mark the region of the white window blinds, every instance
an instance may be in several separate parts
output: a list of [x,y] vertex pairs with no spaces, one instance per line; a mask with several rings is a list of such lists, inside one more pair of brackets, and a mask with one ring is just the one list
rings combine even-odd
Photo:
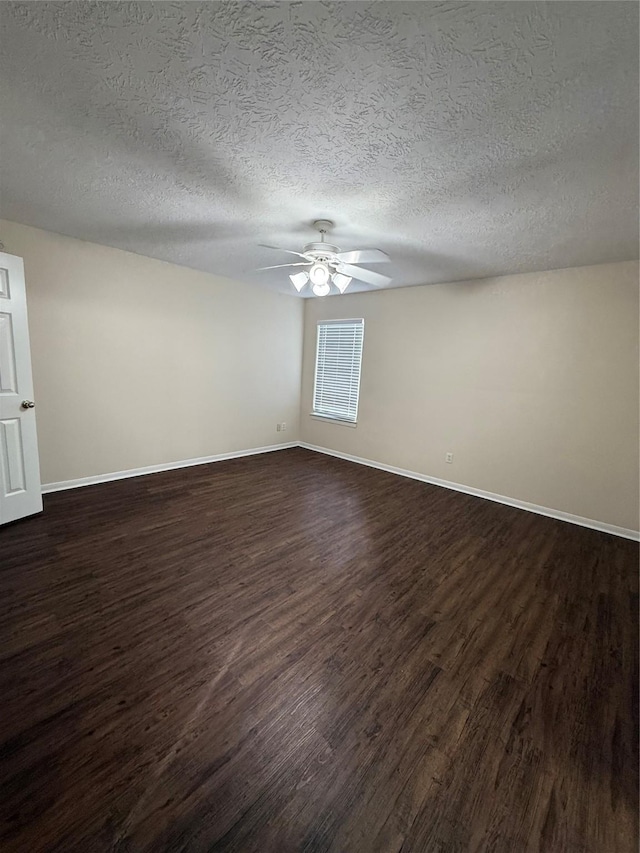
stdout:
[[364,329],[364,319],[327,321],[318,324],[316,365],[313,404],[313,414],[355,423],[357,419]]

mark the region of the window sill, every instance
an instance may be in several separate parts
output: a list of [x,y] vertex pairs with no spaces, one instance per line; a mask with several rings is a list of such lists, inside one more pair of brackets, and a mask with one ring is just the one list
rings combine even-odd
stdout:
[[345,426],[351,428],[357,428],[357,422],[353,422],[338,418],[333,417],[326,415],[321,415],[313,412],[309,415],[315,420]]

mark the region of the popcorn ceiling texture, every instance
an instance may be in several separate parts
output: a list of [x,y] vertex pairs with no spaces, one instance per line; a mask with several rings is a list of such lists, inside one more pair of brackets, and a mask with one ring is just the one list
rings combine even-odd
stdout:
[[394,287],[631,259],[638,256],[638,5],[630,2],[448,2],[250,3],[10,2],[1,4],[0,109],[2,114],[0,215],[11,220],[291,292],[285,270],[254,274],[256,266],[286,262],[289,258],[256,245],[264,240],[295,249],[314,237],[309,223],[320,216],[335,219],[334,241],[343,249],[378,246],[389,252]]

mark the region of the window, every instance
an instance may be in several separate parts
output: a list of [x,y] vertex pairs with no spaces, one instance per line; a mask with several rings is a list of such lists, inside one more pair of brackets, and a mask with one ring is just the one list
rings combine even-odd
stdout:
[[327,321],[318,324],[316,364],[312,414],[337,420],[355,423],[357,419],[364,329],[364,319]]

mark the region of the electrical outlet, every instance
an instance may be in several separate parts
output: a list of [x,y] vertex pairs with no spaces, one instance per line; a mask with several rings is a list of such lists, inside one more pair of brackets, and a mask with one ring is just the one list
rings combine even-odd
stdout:
[[445,455],[445,462],[448,463],[453,463],[453,453],[448,451]]
[[276,431],[281,431],[281,424],[279,423],[277,423],[276,427]]
[[281,430],[284,431],[286,431],[286,422],[282,422],[281,426]]

